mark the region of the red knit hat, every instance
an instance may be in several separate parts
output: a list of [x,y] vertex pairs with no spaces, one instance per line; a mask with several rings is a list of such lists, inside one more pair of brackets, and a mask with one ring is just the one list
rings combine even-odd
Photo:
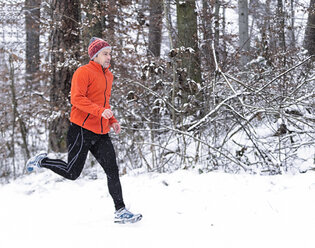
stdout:
[[111,46],[105,41],[101,39],[96,37],[92,37],[89,44],[88,51],[88,53],[91,61],[93,59],[104,49],[107,48],[111,48]]

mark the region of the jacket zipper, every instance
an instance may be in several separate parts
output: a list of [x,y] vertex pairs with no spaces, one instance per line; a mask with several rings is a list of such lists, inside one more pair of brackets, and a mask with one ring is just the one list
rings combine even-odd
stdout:
[[86,121],[90,115],[89,113],[83,122],[82,127],[83,127]]
[[[105,70],[106,69],[102,68],[104,77],[105,77],[106,87],[105,86],[104,97],[105,99],[103,107],[105,107],[106,103],[106,98],[107,84],[107,79],[105,75]],[[102,116],[101,118],[101,133],[103,133]]]

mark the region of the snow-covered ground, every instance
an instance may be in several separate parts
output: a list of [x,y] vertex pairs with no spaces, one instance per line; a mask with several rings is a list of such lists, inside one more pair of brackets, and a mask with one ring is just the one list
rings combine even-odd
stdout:
[[315,247],[315,172],[295,175],[271,176],[236,175],[214,172],[200,175],[193,171],[178,171],[171,174],[130,174],[121,177],[126,205],[134,212],[140,212],[145,216],[140,223],[121,225],[113,223],[113,204],[107,190],[106,179],[102,176],[95,180],[83,177],[74,182],[63,180],[49,171],[28,175],[9,184],[0,186],[0,248],[18,247],[29,248],[56,248],[107,247],[111,248],[174,247],[227,247],[256,247],[287,247]]

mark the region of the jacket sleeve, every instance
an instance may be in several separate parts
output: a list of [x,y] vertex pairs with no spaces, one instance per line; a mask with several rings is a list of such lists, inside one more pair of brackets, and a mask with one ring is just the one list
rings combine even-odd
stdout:
[[81,110],[92,115],[96,116],[101,117],[103,112],[105,108],[94,103],[89,99],[87,97],[87,92],[89,84],[89,78],[87,73],[82,68],[78,68],[74,74],[72,79],[71,86],[71,104]]

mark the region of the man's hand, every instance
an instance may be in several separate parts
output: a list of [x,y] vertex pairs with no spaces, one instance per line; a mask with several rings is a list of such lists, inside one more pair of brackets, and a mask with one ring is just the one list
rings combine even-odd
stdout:
[[111,126],[116,134],[119,134],[121,130],[120,124],[116,122],[116,123],[111,124]]
[[106,119],[110,119],[113,115],[112,111],[109,109],[105,109],[102,114],[102,118],[103,117]]

